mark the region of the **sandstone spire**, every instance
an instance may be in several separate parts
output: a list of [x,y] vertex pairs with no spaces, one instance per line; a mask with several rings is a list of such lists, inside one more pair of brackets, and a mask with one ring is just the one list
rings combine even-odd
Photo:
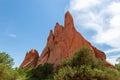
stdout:
[[51,30],[50,36],[49,34],[48,40],[46,46],[43,51],[40,57],[39,57],[37,65],[42,64],[48,62],[46,63],[51,63],[56,65],[61,64],[61,63],[63,59],[68,57],[72,57],[75,51],[77,50],[82,46],[88,46],[95,52],[95,56],[98,58],[103,59],[101,60],[105,60],[106,58],[105,54],[96,48],[93,47],[88,41],[83,38],[81,34],[77,32],[75,28],[73,19],[69,11],[67,11],[65,15],[64,27],[62,26],[58,23],[56,23],[54,31],[54,34]]
[[[65,17],[64,26],[62,26],[58,23],[56,23],[54,30],[55,31],[50,30],[50,33],[47,40],[47,43],[38,60],[38,54],[37,52],[33,50],[27,53],[25,58],[22,64],[21,63],[21,67],[25,68],[28,67],[32,67],[37,66],[41,64],[47,63],[51,63],[55,65],[57,65],[61,64],[62,60],[66,58],[71,57],[73,56],[75,51],[79,49],[81,48],[79,47],[86,46],[90,47],[90,49],[94,52],[96,57],[101,59],[102,60],[106,61],[106,55],[101,51],[96,48],[89,42],[78,32],[77,32],[75,28],[73,19],[69,11],[67,11],[65,15]],[[35,52],[35,54],[32,53]],[[37,65],[36,63],[37,61]]]
[[74,29],[74,22],[72,17],[69,11],[67,11],[65,15],[64,26],[65,28]]

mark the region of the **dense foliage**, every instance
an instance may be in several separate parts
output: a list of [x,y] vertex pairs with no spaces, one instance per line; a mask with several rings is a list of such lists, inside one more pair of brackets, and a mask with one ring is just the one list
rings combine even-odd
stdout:
[[0,55],[0,64],[3,64],[7,66],[12,67],[14,63],[12,58],[10,57],[11,56],[4,52],[1,52]]
[[8,54],[4,52],[0,52],[0,80],[16,80],[17,76],[16,74],[17,72],[12,68],[13,62],[13,60]]
[[82,47],[77,51],[75,52],[73,57],[72,58],[72,59],[69,58],[64,60],[63,63],[63,65],[69,65],[73,67],[84,65],[88,65],[89,67],[89,65],[93,68],[97,68],[95,67],[99,68],[103,67],[105,64],[105,62],[95,57],[95,53],[92,53],[94,52],[90,50],[89,47]]
[[119,72],[115,69],[106,67],[106,66],[105,62],[95,57],[94,53],[87,47],[82,47],[81,49],[74,53],[76,54],[72,57],[74,58],[68,59],[65,60],[65,62],[64,60],[62,65],[57,72],[54,77],[54,80],[120,80],[120,76],[119,78],[120,73],[120,72]]
[[49,80],[47,79],[52,80],[53,80],[53,65],[52,64],[44,63],[46,64],[41,65],[43,64],[40,65],[36,68],[30,70],[27,75],[27,80]]

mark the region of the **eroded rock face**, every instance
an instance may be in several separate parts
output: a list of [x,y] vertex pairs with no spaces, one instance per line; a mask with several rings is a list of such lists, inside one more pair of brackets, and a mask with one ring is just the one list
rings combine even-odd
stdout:
[[68,11],[65,15],[65,17],[64,26],[62,26],[58,23],[56,23],[54,31],[51,30],[49,36],[47,40],[47,44],[38,60],[37,65],[47,63],[45,62],[50,63],[57,65],[61,64],[62,60],[65,58],[71,57],[73,56],[75,51],[79,49],[80,49],[81,46],[89,46],[91,49],[92,50],[95,52],[95,56],[98,58],[103,59],[101,60],[106,60],[106,57],[104,53],[93,46],[85,39],[84,38],[79,32],[77,32],[74,26],[74,22],[72,17],[70,13]]
[[36,66],[39,56],[38,52],[36,51],[38,50],[33,49],[31,50],[28,52],[27,52],[24,60],[20,66],[20,68],[34,68]]
[[[79,47],[86,46],[90,47],[90,49],[94,52],[96,57],[101,59],[102,60],[106,61],[106,57],[104,53],[93,46],[78,32],[77,31],[75,28],[73,19],[70,13],[68,11],[65,15],[65,17],[64,26],[63,26],[58,23],[56,23],[54,30],[55,31],[50,30],[50,33],[48,37],[46,46],[43,51],[41,55],[40,56],[39,58],[38,52],[34,49],[33,49],[27,53],[25,58],[23,62],[20,67],[23,68],[33,68],[41,64],[47,63],[51,63],[55,65],[57,65],[61,64],[62,60],[65,58],[71,57],[73,56],[75,51],[79,49],[81,48]],[[107,62],[105,62],[109,65],[108,66],[112,65]]]

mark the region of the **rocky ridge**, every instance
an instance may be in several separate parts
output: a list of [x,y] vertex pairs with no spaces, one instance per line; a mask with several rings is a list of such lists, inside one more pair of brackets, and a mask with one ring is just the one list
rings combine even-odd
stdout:
[[[32,52],[31,54],[31,50],[29,53],[27,53],[25,58],[23,62],[20,67],[33,67],[37,66],[41,64],[47,63],[51,63],[55,65],[57,65],[61,64],[62,60],[65,58],[71,57],[73,56],[75,51],[79,49],[79,48],[83,46],[87,46],[91,48],[90,49],[94,52],[96,57],[106,61],[106,56],[103,52],[99,50],[95,47],[89,42],[78,32],[77,31],[75,28],[73,19],[70,13],[68,12],[66,12],[65,16],[64,25],[65,26],[63,26],[58,23],[56,23],[54,30],[55,31],[50,30],[50,33],[48,37],[46,46],[39,57],[38,58],[38,53],[33,54]],[[37,52],[36,49],[35,52]],[[31,60],[32,59],[34,60]]]

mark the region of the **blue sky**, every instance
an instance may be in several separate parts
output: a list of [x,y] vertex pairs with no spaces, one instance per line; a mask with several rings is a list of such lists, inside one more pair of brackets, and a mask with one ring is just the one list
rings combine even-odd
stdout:
[[83,36],[95,46],[99,49],[105,51],[107,56],[107,60],[113,63],[114,64],[115,63],[115,59],[120,56],[120,42],[119,44],[120,36],[120,31],[119,33],[120,27],[120,22],[119,24],[120,18],[120,5],[119,7],[120,1],[118,0],[105,0],[107,1],[101,0],[73,0],[0,0],[0,49],[1,53],[2,51],[6,52],[11,55],[12,58],[14,58],[15,65],[13,66],[19,66],[23,60],[25,56],[26,52],[33,48],[37,49],[39,53],[41,53],[46,44],[46,41],[50,31],[50,29],[54,29],[56,22],[58,22],[62,25],[63,25],[64,19],[64,15],[67,9],[68,10],[69,10],[73,16],[76,28]]

